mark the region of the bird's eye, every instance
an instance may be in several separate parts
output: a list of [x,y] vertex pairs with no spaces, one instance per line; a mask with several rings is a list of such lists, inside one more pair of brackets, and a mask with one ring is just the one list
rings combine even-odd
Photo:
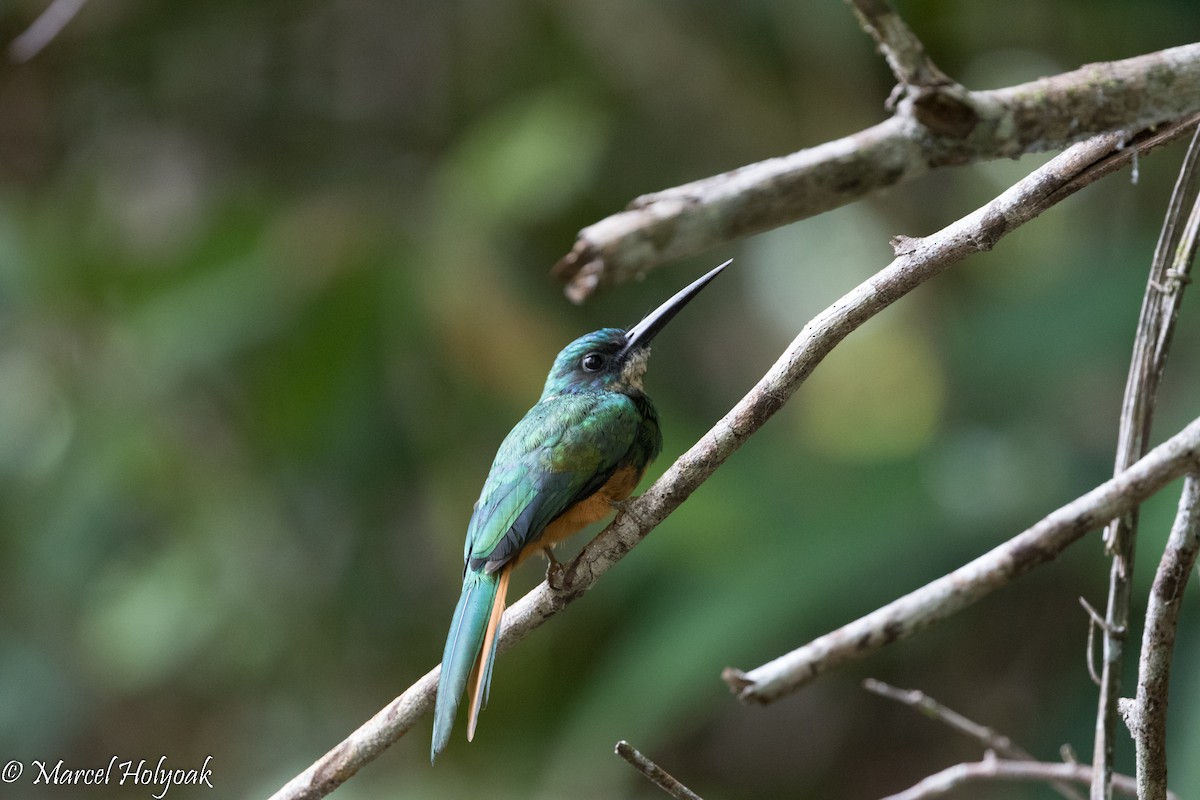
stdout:
[[590,353],[585,355],[581,362],[582,368],[588,372],[594,372],[598,371],[604,366],[605,360],[603,356],[597,353]]

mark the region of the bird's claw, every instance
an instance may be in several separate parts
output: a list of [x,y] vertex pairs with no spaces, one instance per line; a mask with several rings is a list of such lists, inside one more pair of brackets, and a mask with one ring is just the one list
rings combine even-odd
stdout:
[[631,496],[621,500],[611,500],[610,504],[615,511],[618,518],[625,515],[629,515],[636,524],[641,525],[644,521],[641,515],[635,510],[636,502],[641,496]]
[[555,558],[550,548],[545,548],[543,551],[548,561],[545,580],[548,586],[555,591],[560,592],[565,589],[565,569],[562,563]]

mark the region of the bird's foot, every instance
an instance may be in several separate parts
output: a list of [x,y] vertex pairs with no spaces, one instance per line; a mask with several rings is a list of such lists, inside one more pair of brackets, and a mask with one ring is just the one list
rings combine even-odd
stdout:
[[559,593],[565,589],[565,569],[562,563],[556,559],[550,547],[544,547],[543,552],[548,561],[545,580],[549,587]]
[[642,518],[635,509],[636,501],[640,499],[640,496],[631,496],[621,500],[611,500],[610,504],[615,511],[618,518],[624,515],[628,515],[632,517],[634,522],[639,525],[643,524]]

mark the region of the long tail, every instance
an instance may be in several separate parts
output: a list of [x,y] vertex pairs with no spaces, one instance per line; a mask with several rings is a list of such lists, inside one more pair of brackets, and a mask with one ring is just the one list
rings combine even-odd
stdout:
[[511,564],[508,564],[497,575],[468,570],[464,577],[462,593],[456,607],[445,647],[436,700],[431,755],[431,764],[448,743],[462,695],[470,682],[470,700],[468,726],[468,740],[473,738],[479,711],[486,703],[497,642],[498,625],[503,614]]

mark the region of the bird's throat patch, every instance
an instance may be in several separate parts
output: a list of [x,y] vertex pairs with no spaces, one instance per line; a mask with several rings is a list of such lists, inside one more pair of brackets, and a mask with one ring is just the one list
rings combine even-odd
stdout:
[[650,352],[650,348],[646,347],[637,350],[630,354],[622,367],[621,378],[621,384],[639,390],[643,390],[643,380],[647,369]]

